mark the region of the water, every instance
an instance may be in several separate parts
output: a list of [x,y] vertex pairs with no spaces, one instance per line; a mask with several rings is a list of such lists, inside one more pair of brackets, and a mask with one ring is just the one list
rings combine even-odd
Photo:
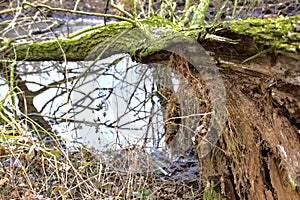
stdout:
[[[44,118],[51,122],[52,128],[64,137],[71,141],[81,143],[91,148],[101,150],[108,147],[113,148],[123,148],[136,145],[145,145],[148,147],[164,147],[164,141],[163,136],[164,128],[163,116],[159,99],[156,94],[157,89],[157,85],[163,77],[159,76],[154,77],[153,73],[160,74],[160,69],[138,64],[132,62],[128,55],[122,54],[99,61],[84,74],[85,69],[89,66],[89,62],[70,62],[66,63],[48,62],[19,62],[17,75],[22,79],[26,81],[26,85],[28,89],[25,93],[31,92],[36,93],[33,100],[33,104]],[[172,85],[177,89],[179,83],[175,74],[173,72],[173,81]],[[2,99],[8,91],[8,87],[4,85],[1,90]],[[121,58],[119,63],[115,65],[111,65],[112,61]],[[64,74],[66,68],[68,73]],[[29,112],[29,116],[34,115]]]

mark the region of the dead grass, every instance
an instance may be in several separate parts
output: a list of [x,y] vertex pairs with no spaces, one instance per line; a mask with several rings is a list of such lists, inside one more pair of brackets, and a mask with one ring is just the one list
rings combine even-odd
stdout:
[[[0,130],[0,199],[169,199],[173,198],[188,199],[200,198],[201,194],[199,185],[194,183],[190,184],[178,181],[174,181],[171,177],[165,176],[157,172],[151,171],[150,167],[143,171],[137,170],[138,165],[135,164],[129,156],[127,161],[131,166],[125,170],[120,169],[126,164],[118,162],[115,155],[114,160],[104,159],[104,155],[97,154],[83,147],[76,150],[71,150],[64,148],[64,145],[56,145],[52,147],[48,147],[43,143],[33,138],[36,133],[32,130],[25,128],[25,120],[21,120],[14,123],[1,125]],[[56,144],[62,144],[62,139],[52,134],[52,138],[56,139]]]

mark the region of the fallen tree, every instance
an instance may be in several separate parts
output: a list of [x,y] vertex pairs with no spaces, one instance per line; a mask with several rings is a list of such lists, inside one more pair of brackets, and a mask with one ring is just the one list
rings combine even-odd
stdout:
[[[300,123],[300,84],[299,80],[300,70],[299,62],[300,58],[299,49],[299,16],[294,17],[261,19],[250,19],[242,21],[234,21],[215,27],[206,27],[202,29],[183,30],[167,20],[158,18],[146,19],[140,22],[145,29],[139,33],[152,32],[158,27],[167,27],[174,31],[180,32],[192,38],[213,55],[226,89],[226,122],[213,149],[204,155],[201,148],[205,137],[196,133],[198,143],[196,149],[198,154],[205,183],[213,181],[215,190],[229,199],[299,199],[300,170],[300,139],[299,135]],[[141,63],[159,62],[164,63],[171,62],[171,66],[184,75],[191,83],[196,91],[199,83],[204,85],[199,97],[209,99],[202,107],[206,112],[210,107],[211,98],[206,95],[205,84],[201,81],[201,77],[190,63],[178,55],[162,50],[167,48],[169,39],[181,41],[180,35],[169,35],[167,31],[161,39],[150,38],[148,43],[139,40],[148,36],[133,37],[127,42],[106,44],[107,39],[117,35],[121,38],[124,31],[132,29],[134,25],[128,22],[112,22],[80,37],[64,38],[56,40],[26,44],[14,43],[13,39],[2,40],[1,46],[3,58],[10,58],[17,61],[23,60],[30,61],[64,60],[73,61],[85,60],[91,52],[99,52],[94,50],[99,43],[110,47],[110,51],[101,51],[103,57],[122,52],[128,52],[133,59]],[[132,44],[140,44],[140,48],[131,48]],[[205,119],[199,119],[199,124],[204,123]]]

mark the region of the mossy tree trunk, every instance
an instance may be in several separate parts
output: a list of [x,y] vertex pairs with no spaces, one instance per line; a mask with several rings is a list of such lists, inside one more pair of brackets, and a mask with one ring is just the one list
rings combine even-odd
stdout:
[[[300,136],[299,132],[300,126],[300,73],[299,34],[296,27],[300,17],[294,17],[290,22],[283,19],[275,20],[271,19],[235,22],[218,27],[207,29],[210,34],[200,38],[199,43],[208,51],[212,52],[225,85],[227,97],[226,110],[226,125],[221,134],[216,146],[210,154],[203,158],[199,158],[204,179],[207,181],[214,180],[216,185],[215,189],[219,189],[221,194],[229,199],[300,199]],[[129,23],[122,22],[109,25],[91,34],[84,36],[80,39],[64,40],[59,43],[55,41],[16,46],[17,60],[85,60],[88,51],[96,46],[99,41],[103,41],[115,34],[132,27]],[[163,62],[173,56],[163,51],[144,54],[140,52],[134,52],[134,58],[144,64],[154,60]],[[209,35],[230,39],[237,42],[235,44],[213,39]],[[124,51],[127,47],[116,45],[115,52],[105,52],[109,55]],[[197,40],[199,31],[192,30],[188,34]],[[10,48],[5,51],[9,52]]]

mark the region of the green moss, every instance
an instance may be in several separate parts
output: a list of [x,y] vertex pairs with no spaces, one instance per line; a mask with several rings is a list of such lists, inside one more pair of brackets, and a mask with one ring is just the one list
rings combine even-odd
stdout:
[[[83,35],[79,38],[62,38],[55,40],[44,42],[35,42],[30,44],[16,45],[17,60],[32,60],[36,61],[59,60],[64,60],[65,56],[69,60],[76,61],[85,59],[94,48],[100,45],[111,45],[109,53],[113,54],[115,49],[116,53],[123,50],[127,52],[130,48],[132,56],[139,54],[138,57],[142,58],[152,54],[161,49],[165,49],[169,43],[182,42],[182,34],[189,36],[195,40],[204,29],[199,29],[180,31],[182,27],[164,18],[158,17],[151,17],[139,21],[140,29],[140,34],[131,34],[130,37],[126,37],[117,44],[105,44],[103,42],[125,31],[130,31],[136,27],[132,24],[128,22],[114,22],[110,23],[105,26],[99,26],[92,31],[89,27],[87,32],[81,31],[79,35]],[[252,37],[256,42],[264,44],[287,53],[292,53],[296,59],[300,59],[299,50],[300,48],[299,33],[295,33],[294,26],[300,20],[300,16],[288,17],[264,19],[251,18],[246,20],[226,22],[220,27],[229,29],[234,32],[241,35],[246,35]],[[153,28],[164,27],[171,31],[160,32],[161,37],[157,38],[153,38]],[[133,33],[139,33],[138,31]],[[205,27],[209,28],[210,26]]]
[[241,35],[246,35],[252,37],[256,42],[260,43],[265,44],[276,49],[299,54],[299,41],[294,35],[295,29],[294,31],[294,26],[300,20],[300,16],[295,16],[291,17],[281,17],[265,19],[254,18],[250,18],[246,20],[239,21],[235,21],[227,22],[226,25],[232,31]]
[[[87,28],[87,33],[84,34],[84,30],[80,30],[80,34],[77,33],[71,35],[84,35],[78,38],[61,38],[58,40],[53,40],[45,42],[35,42],[30,44],[20,45],[16,46],[17,60],[23,60],[25,59],[29,61],[32,60],[36,61],[59,60],[63,60],[65,56],[69,60],[75,61],[80,60],[84,60],[94,48],[101,44],[108,39],[118,35],[123,32],[127,30],[129,31],[135,27],[131,23],[127,22],[111,22],[105,26],[101,26],[91,32],[91,28]],[[176,25],[166,19],[158,17],[153,17],[144,19],[139,22],[144,32],[154,27],[166,27],[170,29],[176,28]],[[128,50],[129,46],[141,39],[141,36],[131,35],[130,42],[127,37],[123,44],[118,43],[118,46],[116,47],[116,51],[124,50]]]
[[150,18],[146,18],[140,21],[141,24],[145,26],[154,27],[163,27],[176,28],[177,26],[176,24],[165,18],[163,18],[158,16],[154,16]]
[[90,33],[87,33],[83,36],[79,38],[67,39],[69,38],[64,38],[43,42],[35,42],[30,44],[20,45],[16,46],[16,54],[18,60],[23,60],[25,59],[29,61],[33,60],[36,61],[59,60],[64,60],[64,56],[69,60],[75,61],[80,60],[84,60],[88,56],[89,52],[93,50],[96,46],[109,38],[133,27],[131,23],[125,22],[114,22],[99,28]]

